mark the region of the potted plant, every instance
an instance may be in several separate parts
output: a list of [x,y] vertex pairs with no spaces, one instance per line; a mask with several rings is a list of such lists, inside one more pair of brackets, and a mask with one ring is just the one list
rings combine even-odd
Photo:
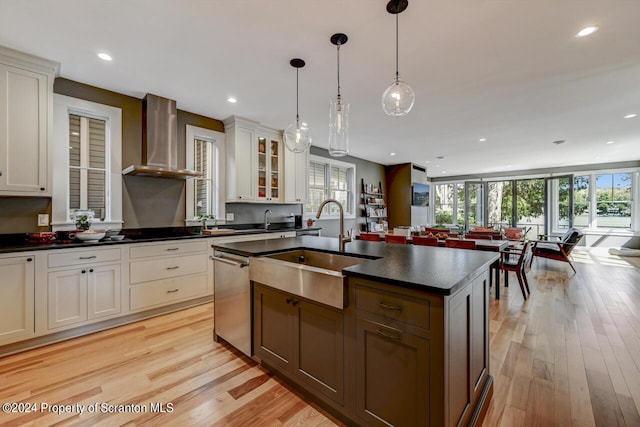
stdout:
[[217,222],[215,216],[216,215],[212,215],[206,214],[208,215],[199,214],[197,218],[198,221],[201,222],[202,226],[202,231],[208,229],[207,225],[207,221],[213,220],[212,228],[215,229],[217,228]]
[[76,227],[76,229],[81,231],[85,231],[89,230],[91,226],[91,222],[88,217],[87,215],[79,215],[76,219],[75,223]]

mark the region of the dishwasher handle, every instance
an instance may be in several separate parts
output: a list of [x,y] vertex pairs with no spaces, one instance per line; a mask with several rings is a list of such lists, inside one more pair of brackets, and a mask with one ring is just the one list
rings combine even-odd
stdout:
[[226,258],[221,254],[213,255],[212,259],[217,262],[221,262],[242,268],[249,266],[249,262],[239,262]]

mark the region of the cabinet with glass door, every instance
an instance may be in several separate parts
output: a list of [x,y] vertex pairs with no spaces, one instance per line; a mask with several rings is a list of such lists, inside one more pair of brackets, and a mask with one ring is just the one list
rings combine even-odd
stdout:
[[281,195],[281,177],[280,173],[282,164],[281,157],[281,150],[282,142],[277,138],[257,135],[257,150],[258,162],[257,179],[258,199],[275,202],[280,201]]

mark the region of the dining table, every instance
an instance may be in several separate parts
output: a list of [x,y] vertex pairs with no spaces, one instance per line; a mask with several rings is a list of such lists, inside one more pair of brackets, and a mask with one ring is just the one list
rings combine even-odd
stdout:
[[[513,242],[509,240],[500,240],[478,239],[468,239],[464,238],[459,240],[475,241],[475,250],[496,252],[500,252],[508,249]],[[500,257],[496,261],[491,264],[490,268],[493,272],[496,285],[495,288],[496,299],[500,299]],[[438,244],[441,248],[446,246],[445,239],[438,239]],[[412,245],[412,236],[407,236],[407,243]],[[381,233],[381,240],[384,240],[385,235]]]

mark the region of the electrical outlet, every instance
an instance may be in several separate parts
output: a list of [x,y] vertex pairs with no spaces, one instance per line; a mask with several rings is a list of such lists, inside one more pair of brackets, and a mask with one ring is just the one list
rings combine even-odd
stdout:
[[226,213],[226,220],[231,221],[235,220],[234,219],[234,213]]
[[47,214],[38,214],[38,226],[49,226],[49,215]]

